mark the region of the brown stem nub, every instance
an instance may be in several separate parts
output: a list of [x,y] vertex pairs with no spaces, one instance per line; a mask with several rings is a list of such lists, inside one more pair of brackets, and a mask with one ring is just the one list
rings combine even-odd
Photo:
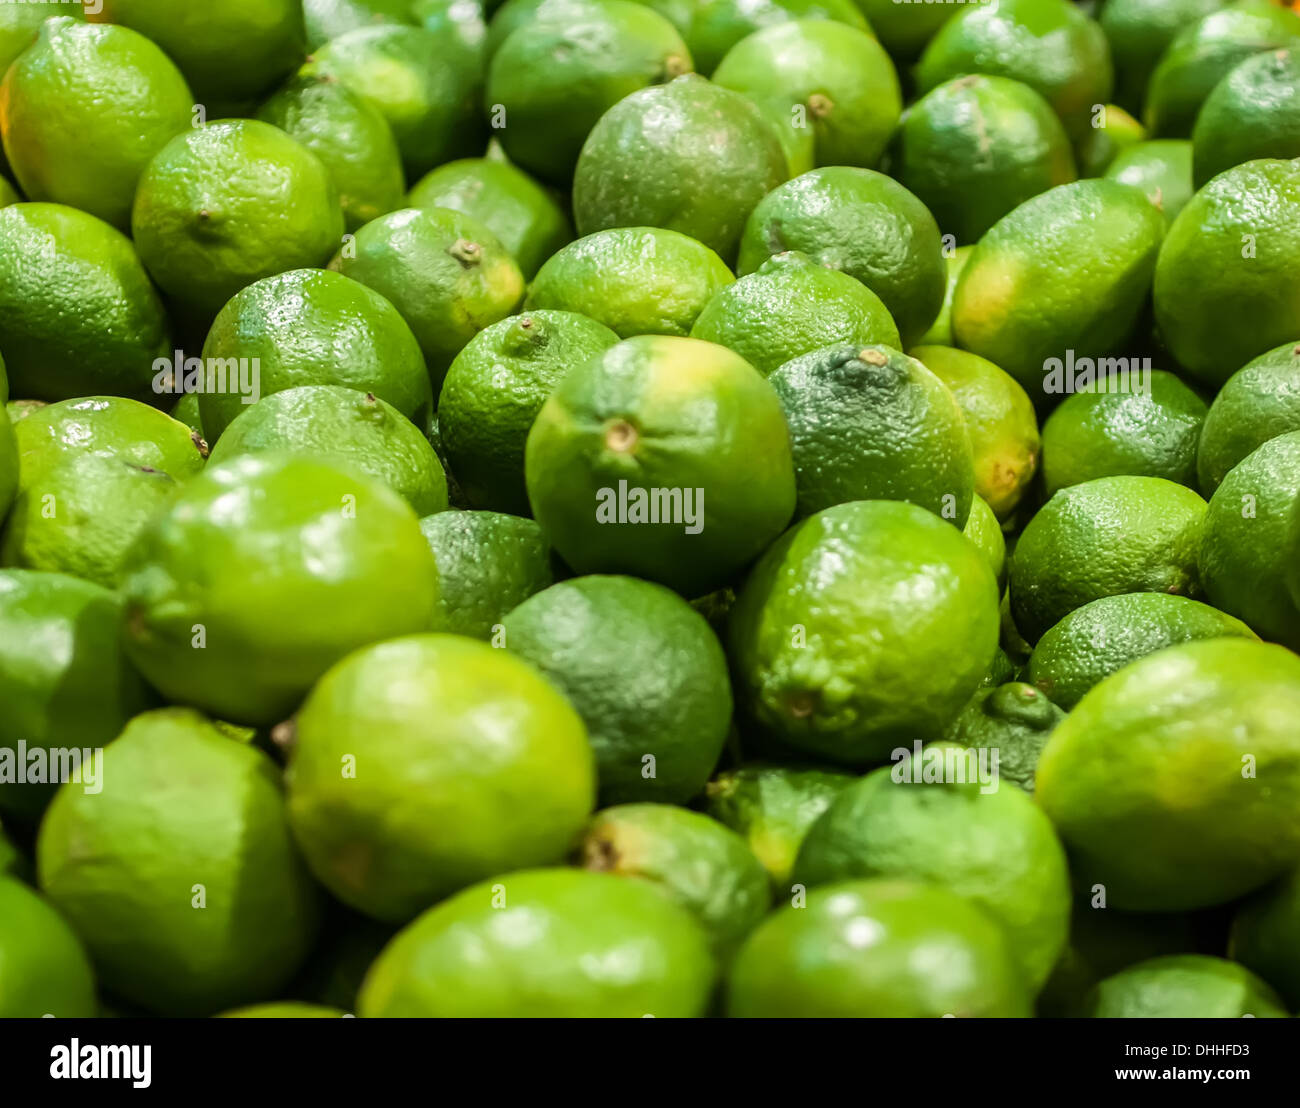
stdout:
[[639,436],[635,427],[627,421],[622,419],[617,419],[607,425],[605,431],[605,444],[608,449],[621,453],[628,453],[635,449]]
[[463,239],[459,239],[448,249],[448,253],[459,261],[462,265],[467,267],[479,264],[482,259],[482,247],[478,243]]

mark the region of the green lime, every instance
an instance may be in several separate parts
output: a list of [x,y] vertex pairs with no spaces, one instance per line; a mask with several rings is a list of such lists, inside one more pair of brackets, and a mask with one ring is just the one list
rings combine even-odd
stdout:
[[0,875],[0,1018],[89,1017],[96,1015],[95,988],[91,966],[80,941],[62,917],[33,890],[10,875]]
[[[787,177],[787,162],[783,147],[761,110],[742,95],[689,73],[663,85],[646,88],[625,97],[602,116],[586,140],[576,168],[572,198],[577,231],[583,235],[615,226],[658,226],[682,232],[715,250],[727,264],[734,260],[746,219],[762,197]],[[635,189],[626,187],[629,179],[638,182]]]
[[[1016,626],[1011,608],[1010,589],[1005,589],[1002,594],[999,611],[999,648],[1007,655],[1007,660],[1021,667],[1028,661],[1033,648],[1023,637]],[[990,673],[1001,664],[996,655],[990,665]]]
[[98,792],[72,781],[61,787],[44,818],[36,845],[40,888],[83,940],[105,987],[156,1015],[204,1015],[274,996],[306,956],[315,933],[319,896],[292,842],[278,768],[263,751],[230,739],[196,711],[170,708],[138,715],[95,759],[100,778]]
[[[539,19],[553,20],[557,16],[564,18],[570,15],[590,14],[592,0],[506,0],[491,12],[485,42],[486,57],[490,60],[504,42],[514,31]],[[664,5],[656,3],[647,3],[648,7],[660,10]],[[495,5],[490,1],[483,6],[489,10]],[[677,26],[676,22],[670,18],[670,22]],[[689,24],[689,14],[685,22]]]
[[[154,43],[126,27],[89,25],[64,15],[42,24],[37,41],[11,66],[0,89],[0,125],[6,154],[25,195],[33,201],[52,201],[80,208],[124,230],[128,229],[137,180],[149,161],[171,138],[191,125],[192,95],[181,73]],[[104,112],[103,88],[113,87],[112,111]]]
[[487,511],[444,511],[420,520],[421,529],[434,555],[441,593],[432,626],[438,629],[485,640],[499,637],[505,615],[531,596],[553,585],[556,576],[550,549],[538,524],[530,519]]
[[1200,551],[1200,575],[1208,600],[1223,611],[1241,619],[1263,637],[1300,650],[1300,607],[1288,590],[1286,575],[1292,568],[1287,532],[1293,507],[1300,495],[1300,430],[1270,439],[1229,471],[1210,499]]
[[14,204],[22,202],[23,198],[12,183],[5,176],[0,176],[0,207],[5,207]]
[[203,347],[204,364],[189,384],[190,366],[183,367],[187,390],[197,392],[203,425],[211,441],[217,441],[228,425],[251,405],[274,393],[307,385],[337,385],[372,393],[421,426],[432,408],[431,386],[419,345],[406,322],[386,297],[363,284],[327,270],[294,269],[253,283],[234,296],[216,316]]
[[113,589],[121,583],[127,552],[148,523],[173,500],[181,486],[173,476],[115,455],[77,452],[47,464],[32,480],[24,482],[0,533],[0,561],[1,565],[70,574]]
[[1295,45],[1300,36],[1300,17],[1287,8],[1267,0],[1240,0],[1218,10],[1212,10],[1181,30],[1166,49],[1152,73],[1147,91],[1144,121],[1153,137],[1190,138],[1200,109],[1215,86],[1246,58],[1264,51]]
[[643,334],[687,335],[711,296],[734,281],[733,273],[712,249],[680,232],[655,227],[621,227],[595,232],[565,246],[545,261],[529,289],[525,307],[557,309],[580,313],[611,328],[621,339]]
[[772,900],[767,872],[742,837],[710,817],[671,804],[625,804],[597,812],[583,834],[576,852],[580,863],[587,870],[643,879],[662,889],[674,901],[691,912],[708,933],[719,958],[726,960],[766,914]]
[[441,165],[423,177],[411,189],[406,204],[419,208],[449,208],[473,217],[495,234],[518,263],[526,280],[531,280],[545,261],[574,237],[567,213],[553,194],[514,165],[486,158],[466,158]]
[[163,291],[197,317],[210,319],[239,291],[255,281],[290,269],[322,265],[342,238],[344,223],[337,190],[325,166],[312,152],[278,128],[254,119],[221,121],[178,134],[155,155],[141,175],[132,213],[132,234],[144,264]]
[[1243,903],[1233,917],[1228,954],[1232,959],[1265,978],[1284,996],[1293,1010],[1300,1007],[1300,960],[1297,956],[1295,936],[1300,925],[1300,869],[1292,871],[1278,882]]
[[452,209],[404,209],[386,214],[363,227],[330,262],[328,267],[370,287],[391,301],[412,329],[423,353],[436,394],[451,361],[481,329],[513,313],[523,296],[524,280],[520,268],[495,235],[477,220]]
[[807,831],[840,791],[856,779],[851,774],[797,766],[748,765],[718,774],[706,785],[705,802],[708,814],[743,837],[768,874],[774,891],[779,893],[788,889],[790,876],[799,847]]
[[1042,470],[1046,495],[1050,496],[1060,489],[1100,477],[1123,475],[1160,477],[1195,488],[1197,445],[1208,408],[1204,401],[1175,375],[1157,370],[1145,372],[1145,387],[1132,391],[1079,392],[1066,397],[1047,419],[1042,431]]
[[1031,644],[1069,613],[1100,597],[1123,593],[1152,592],[1197,596],[1202,588],[1196,560],[1207,506],[1196,492],[1163,478],[1124,475],[1098,478],[1060,490],[1036,513],[1025,528],[1015,548],[1010,571],[1010,598],[1016,626]]
[[167,319],[158,296],[130,240],[100,220],[71,207],[45,203],[22,203],[0,208],[0,347],[4,352],[9,386],[21,398],[56,400],[105,392],[134,396],[147,396],[153,360],[172,353]]
[[938,225],[919,199],[891,178],[866,168],[834,166],[804,174],[774,190],[758,204],[745,227],[737,271],[742,276],[759,269],[769,257],[796,250],[822,266],[854,277],[879,297],[897,324],[904,345],[909,345],[933,323],[943,303],[946,273]]
[[998,756],[996,770],[1000,781],[1008,781],[1030,793],[1034,791],[1037,762],[1052,731],[1064,717],[1064,712],[1033,686],[1020,682],[1009,681],[979,690],[944,734],[945,741],[976,752],[996,751]]
[[878,40],[868,31],[823,19],[802,19],[770,25],[745,37],[726,54],[711,77],[719,86],[783,106],[787,114],[802,112],[802,123],[810,124],[814,134],[816,164],[831,166],[875,166],[898,121],[903,104],[895,67]]
[[708,1009],[716,972],[705,931],[690,914],[649,883],[579,870],[552,868],[499,876],[466,890],[427,911],[393,940],[371,968],[360,995],[359,1014],[364,1017],[698,1017]]
[[1000,788],[998,765],[991,750],[971,751],[946,743],[928,746],[923,753],[896,750],[894,766],[880,768],[840,792],[804,838],[791,879],[798,885],[817,886],[858,878],[902,878],[935,884],[969,899],[1006,927],[1017,961],[1034,993],[1042,986],[1065,945],[1070,911],[1070,890],[1065,853],[1049,821],[1021,788]]
[[1242,163],[1261,158],[1293,158],[1300,154],[1300,51],[1293,47],[1253,55],[1235,67],[1215,86],[1197,115],[1192,137],[1194,178],[1197,188],[1222,171]]
[[1077,1015],[1089,991],[1101,980],[1136,963],[1166,954],[1189,953],[1197,949],[1199,921],[1190,914],[1168,913],[1137,913],[1109,910],[1095,902],[1097,898],[1095,893],[1088,899],[1077,899],[1071,921],[1069,944],[1037,1000],[1037,1016],[1057,1019]]
[[[79,751],[84,755],[114,739],[132,716],[148,707],[153,697],[125,655],[119,635],[120,601],[104,587],[66,575],[17,569],[0,569],[0,700],[6,707],[0,722],[0,753],[14,758],[21,742],[32,751]],[[0,811],[34,823],[54,792],[51,781],[8,781],[0,784]]]
[[1010,656],[1000,644],[993,655],[981,684],[981,690],[998,687],[1004,684],[1011,683],[1020,675],[1020,666],[1013,662]]
[[554,585],[529,598],[504,618],[500,643],[536,667],[569,699],[584,721],[595,755],[602,804],[647,800],[684,803],[700,792],[715,768],[728,733],[733,700],[723,651],[708,623],[681,598],[664,587],[630,577],[589,576]]
[[[0,4],[0,77],[5,73],[15,59],[35,41],[41,26],[52,15],[45,4]],[[84,18],[80,7],[70,7],[68,11],[59,13],[75,19]],[[0,166],[4,160],[0,158]]]
[[1039,762],[1036,797],[1071,851],[1073,875],[1079,888],[1104,887],[1107,905],[1124,910],[1186,910],[1225,904],[1279,876],[1300,859],[1300,827],[1292,817],[1300,795],[1300,763],[1294,719],[1300,708],[1300,658],[1281,647],[1240,638],[1216,638],[1174,645],[1133,662],[1096,685],[1056,728]]
[[1221,958],[1193,954],[1164,956],[1139,963],[1099,982],[1083,1001],[1080,1011],[1072,1014],[1095,1018],[1284,1018],[1290,1015],[1283,1002],[1270,985],[1244,967]]
[[1182,642],[1221,637],[1257,638],[1243,622],[1200,601],[1156,592],[1137,592],[1100,597],[1070,612],[1042,636],[1031,654],[1026,678],[1067,711],[1072,709],[1090,689],[1114,672],[1151,653]]
[[591,811],[595,788],[592,758],[582,722],[566,699],[531,666],[484,643],[453,635],[415,635],[375,644],[351,654],[325,674],[299,710],[291,739],[287,777],[289,814],[297,840],[318,879],[345,904],[383,921],[404,922],[440,899],[493,873],[558,861],[571,846]]
[[1300,295],[1289,275],[1292,260],[1300,246],[1300,162],[1259,159],[1223,172],[1194,195],[1174,221],[1161,249],[1153,285],[1155,317],[1165,343],[1180,365],[1205,384],[1218,386],[1249,360],[1295,338],[1300,331]]
[[928,43],[914,71],[919,90],[924,93],[953,78],[972,72],[1010,78],[1023,82],[1044,96],[1056,111],[1071,136],[1077,139],[1086,134],[1093,105],[1106,103],[1111,94],[1113,72],[1107,41],[1099,26],[1070,0],[1000,0],[996,3],[967,6],[948,19]]
[[447,485],[442,466],[424,434],[395,408],[371,394],[336,386],[314,385],[280,391],[251,406],[229,425],[212,453],[214,464],[239,455],[280,452],[330,458],[347,464],[399,493],[421,517],[442,511],[448,507]]
[[129,657],[170,701],[193,704],[232,722],[264,725],[284,718],[323,672],[348,652],[374,641],[428,628],[438,593],[436,573],[415,512],[398,495],[369,477],[303,456],[265,455],[234,458],[195,477],[144,531],[129,555],[122,575],[123,625]]
[[1195,190],[1192,183],[1192,144],[1189,140],[1159,139],[1137,142],[1119,151],[1104,173],[1105,178],[1138,188],[1162,211],[1167,223],[1171,223],[1191,198]]
[[[1108,180],[1088,179],[1056,187],[1020,205],[991,228],[980,241],[960,276],[952,307],[952,327],[957,344],[992,361],[1012,375],[1038,404],[1050,394],[1074,390],[1058,381],[1067,364],[1072,368],[1122,346],[1138,324],[1164,233],[1164,219],[1139,191]],[[1103,359],[1096,372],[1103,372],[1114,359]]]
[[888,166],[890,173],[928,207],[941,229],[961,243],[973,244],[1001,217],[1026,200],[1077,177],[1070,141],[1051,105],[1030,86],[1004,77],[969,74],[938,85],[909,107],[891,141]]
[[753,272],[717,292],[705,306],[691,331],[692,337],[728,347],[767,376],[790,360],[837,344],[901,346],[898,330],[881,298],[860,282],[842,272],[817,263],[800,252],[789,251],[766,260]]
[[1105,104],[1094,107],[1089,131],[1079,142],[1077,152],[1080,177],[1101,177],[1122,151],[1147,139],[1146,131],[1140,122],[1117,104]]
[[854,0],[697,0],[692,5],[688,28],[683,32],[699,73],[711,75],[731,48],[754,32],[772,25],[792,21],[826,20],[866,32],[870,30],[865,17]]
[[346,230],[353,231],[370,220],[403,206],[404,179],[400,154],[388,123],[375,107],[339,82],[325,77],[299,76],[284,86],[258,108],[257,118],[283,130],[317,156],[334,182],[343,211]]
[[996,516],[986,502],[979,495],[973,495],[970,512],[962,533],[985,555],[1000,591],[1005,583],[1007,554],[1005,537]]
[[1212,495],[1233,467],[1270,439],[1300,428],[1300,344],[1288,342],[1257,357],[1231,376],[1216,395],[1203,424],[1197,455],[1197,468],[1202,494]]
[[413,24],[412,0],[302,0],[307,44],[313,50],[349,31],[379,23]]
[[626,0],[602,0],[598,3],[568,5],[551,15],[541,8],[534,18],[511,33],[497,49],[488,68],[485,101],[489,113],[505,122],[497,134],[510,160],[554,184],[568,183],[589,133],[606,111],[635,91],[670,80],[692,69],[691,55],[675,26],[651,7]]
[[178,7],[169,0],[99,0],[85,11],[92,22],[129,26],[157,43],[177,64],[199,100],[209,106],[209,118],[265,92],[301,62],[306,48],[301,3],[296,0],[222,0],[221,4]]
[[924,508],[962,528],[966,525],[974,493],[974,470],[970,443],[962,413],[949,389],[920,362],[888,347],[837,345],[794,358],[768,376],[780,400],[790,430],[798,494],[795,518],[802,518],[833,505],[856,500],[905,500]]
[[48,468],[73,456],[90,453],[116,458],[168,474],[182,483],[202,470],[207,446],[189,427],[152,407],[133,400],[112,396],[98,396],[43,405],[14,426],[14,436],[21,465],[20,486],[29,488]]
[[1131,112],[1140,113],[1146,101],[1150,76],[1168,46],[1179,32],[1202,16],[1225,6],[1228,0],[1107,0],[1101,7],[1098,20],[1109,44],[1115,72],[1115,101]]
[[789,521],[795,504],[795,480],[788,431],[775,391],[743,357],[714,344],[679,337],[643,336],[626,340],[572,369],[542,406],[527,440],[524,469],[532,512],[563,559],[579,573],[624,572],[660,581],[693,598],[720,586],[759,554]]
[[539,310],[501,320],[477,334],[456,357],[447,372],[439,402],[439,426],[443,447],[468,502],[474,506],[525,515],[529,510],[524,473],[526,440],[535,419],[547,398],[570,369],[589,360],[615,344],[619,337],[603,324],[574,312]]
[[19,457],[13,429],[9,415],[6,411],[0,413],[0,525],[4,521],[17,492],[19,476]]
[[727,986],[727,1015],[734,1017],[1025,1017],[1031,1013],[1031,996],[1003,927],[969,900],[941,887],[893,878],[846,882],[817,888],[807,894],[807,904],[790,905],[769,916],[748,939],[734,963]]
[[317,49],[300,75],[333,79],[372,104],[388,123],[400,151],[409,181],[447,161],[478,153],[486,137],[480,102],[483,78],[482,43],[464,35],[461,28],[450,22],[439,29],[383,23],[348,31]]
[[974,248],[973,244],[949,249],[945,246],[944,253],[946,272],[946,283],[944,299],[939,314],[929,328],[917,341],[917,345],[940,345],[950,347],[954,345],[951,323],[951,312],[954,293],[961,273]]
[[340,1009],[300,1002],[282,1001],[249,1006],[221,1013],[222,1018],[285,1018],[292,1019],[315,1018],[340,1018],[346,1014]]
[[729,648],[739,705],[763,727],[794,747],[844,764],[880,760],[901,743],[938,735],[977,689],[998,641],[998,588],[984,555],[949,523],[914,505],[889,500],[845,503],[819,512],[794,528],[768,550],[742,586],[730,619]]
[[199,393],[184,393],[172,408],[170,414],[172,419],[185,425],[202,443],[201,450],[205,450],[207,446],[201,418]]
[[1009,517],[1024,495],[1037,470],[1041,446],[1037,422],[1032,402],[1020,384],[997,366],[980,356],[949,347],[924,345],[912,348],[910,353],[947,386],[963,415],[974,458],[976,494],[986,501],[1000,520]]

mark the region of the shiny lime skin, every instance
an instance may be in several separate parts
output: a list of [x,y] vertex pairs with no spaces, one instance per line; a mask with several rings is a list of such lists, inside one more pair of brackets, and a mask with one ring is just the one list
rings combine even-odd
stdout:
[[438,207],[461,211],[487,226],[515,258],[525,278],[531,280],[545,261],[573,238],[573,231],[568,215],[553,193],[515,165],[486,158],[467,158],[446,163],[432,170],[411,187],[406,206],[423,208]]
[[721,753],[731,719],[732,697],[724,653],[704,618],[678,596],[662,586],[630,577],[589,576],[558,583],[524,601],[503,619],[502,640],[507,649],[534,665],[567,696],[584,720],[595,753],[601,801],[608,804],[641,800],[683,804],[699,793],[713,771]]
[[[289,813],[295,835],[316,877],[342,902],[379,920],[402,923],[439,900],[496,872],[558,862],[570,848],[593,806],[595,787],[593,760],[582,721],[562,695],[526,662],[484,643],[455,635],[429,634],[389,639],[353,653],[328,672],[314,688],[296,718],[287,777]],[[355,774],[339,769],[354,760]]]
[[1049,629],[1039,640],[1030,658],[1026,678],[1068,712],[1089,690],[1116,671],[1144,656],[1181,642],[1228,636],[1254,639],[1258,636],[1239,620],[1200,601],[1159,592],[1135,592],[1102,597],[1077,608]]
[[[759,108],[739,93],[716,86],[697,75],[687,74],[660,86],[643,89],[626,97],[602,116],[586,140],[575,171],[572,202],[579,235],[617,226],[658,226],[681,232],[710,246],[729,265],[734,259],[746,219],[762,197],[786,178],[788,166],[782,145]],[[627,188],[628,174],[636,175],[637,189]]]
[[151,523],[128,556],[122,583],[124,632],[129,655],[149,680],[172,701],[191,704],[233,722],[271,725],[289,714],[317,678],[338,659],[366,643],[428,628],[437,595],[436,573],[414,511],[394,492],[364,475],[307,457],[271,454],[237,457],[188,482],[166,512]]
[[744,357],[766,376],[793,358],[839,344],[882,344],[896,349],[901,346],[898,329],[880,297],[861,283],[796,251],[777,254],[760,264],[756,271],[718,291],[705,306],[691,330],[691,337],[723,345]]
[[1098,21],[1108,40],[1115,71],[1115,101],[1133,113],[1140,113],[1145,102],[1151,73],[1174,38],[1188,25],[1206,14],[1226,6],[1228,0],[1107,0],[1099,12]]
[[947,273],[938,224],[920,199],[901,184],[873,170],[851,166],[831,166],[807,172],[772,191],[758,204],[745,226],[736,273],[743,276],[760,268],[768,258],[789,251],[801,252],[817,264],[853,276],[881,299],[899,329],[902,349],[915,342],[935,320],[943,304]]
[[798,765],[787,766],[752,764],[720,773],[711,780],[705,790],[705,810],[714,818],[744,837],[750,848],[768,872],[774,892],[784,895],[788,891],[790,874],[802,839],[836,794],[855,779],[851,774]]
[[742,710],[791,746],[839,763],[858,764],[882,759],[901,743],[937,735],[979,686],[998,640],[997,587],[984,555],[951,524],[914,505],[891,501],[856,501],[823,510],[790,530],[763,555],[741,588],[730,617],[728,650],[737,682],[737,701]]
[[[206,368],[210,359],[219,359],[228,367],[225,391],[216,387],[221,379],[207,367],[198,403],[205,433],[214,444],[231,421],[259,399],[286,389],[311,385],[337,385],[372,393],[421,426],[433,406],[432,390],[418,341],[391,301],[364,284],[327,270],[297,269],[266,278],[243,289],[222,308],[207,335],[202,352]],[[239,359],[257,367],[255,397],[231,386],[230,359]]]
[[809,891],[806,906],[787,906],[770,916],[749,938],[734,963],[727,984],[727,1014],[732,1017],[785,1018],[868,1017],[1026,1017],[1031,1009],[1030,994],[1001,925],[965,898],[939,887],[893,878],[837,883]]
[[709,933],[715,950],[724,960],[767,914],[771,898],[767,873],[744,839],[711,817],[669,804],[626,804],[598,811],[584,832],[577,854],[585,869],[651,881],[696,917]]
[[1161,478],[1134,476],[1102,477],[1060,490],[1035,514],[1021,535],[1013,555],[1010,576],[1010,598],[1016,626],[1029,642],[1034,642],[1055,623],[1091,600],[1120,593],[1153,592],[1199,597],[1202,583],[1196,560],[1206,516],[1206,504],[1194,491]]
[[354,467],[398,492],[421,517],[445,510],[448,505],[446,476],[432,446],[421,431],[392,406],[369,393],[336,386],[316,385],[280,391],[251,406],[228,426],[211,454],[214,465],[238,455],[282,452],[334,459]]
[[472,887],[427,911],[393,940],[372,967],[363,986],[358,1009],[361,1017],[694,1017],[706,1014],[716,970],[704,929],[683,909],[649,883],[571,869],[539,869],[500,876]]
[[1230,377],[1216,395],[1203,423],[1197,453],[1197,471],[1202,494],[1211,496],[1231,470],[1261,445],[1279,435],[1300,430],[1300,343],[1288,342],[1253,359]]
[[387,121],[373,105],[338,81],[326,77],[300,76],[283,87],[259,107],[256,117],[283,130],[319,157],[337,188],[347,231],[353,231],[372,219],[403,206],[405,183],[400,153]]
[[48,203],[22,203],[0,208],[0,347],[3,351],[11,393],[30,399],[57,400],[107,392],[143,398],[149,392],[155,358],[171,356],[169,328],[164,308],[131,241],[107,224],[77,209]]
[[[153,155],[175,135],[191,126],[192,96],[183,76],[152,41],[125,27],[88,25],[65,16],[43,23],[36,42],[7,73],[0,89],[0,122],[6,154],[25,195],[33,201],[51,201],[82,209],[124,231],[128,229],[137,179]],[[102,92],[107,84],[112,88],[111,110],[106,112]]]
[[964,418],[948,387],[918,361],[885,346],[837,346],[794,358],[769,376],[790,425],[798,493],[796,519],[853,499],[903,500],[919,505],[963,529],[970,514],[974,489],[974,464]]
[[1253,55],[1231,70],[1213,89],[1197,115],[1192,134],[1194,178],[1197,187],[1232,166],[1260,158],[1292,158],[1300,154],[1300,51],[1295,46]]
[[343,236],[344,218],[334,180],[316,155],[278,128],[256,119],[222,120],[178,134],[159,150],[141,174],[132,209],[131,233],[142,260],[159,287],[197,319],[211,319],[232,296],[254,281],[296,268],[323,265]]
[[[528,437],[525,458],[527,489],[533,513],[564,560],[578,573],[629,573],[664,583],[688,596],[697,597],[727,582],[771,542],[790,519],[795,504],[795,479],[786,424],[775,392],[756,369],[735,353],[697,339],[642,335],[621,343],[573,369],[545,402]],[[643,490],[645,519],[636,512],[629,497],[620,508],[621,490]]]
[[1139,188],[1161,211],[1170,225],[1195,192],[1192,180],[1193,148],[1189,140],[1156,139],[1137,142],[1120,151],[1105,170],[1104,178]]
[[1164,219],[1139,191],[1105,179],[1089,179],[1056,187],[1025,202],[1002,218],[982,237],[961,273],[953,299],[952,324],[956,344],[989,360],[1011,374],[1039,405],[1052,398],[1043,391],[1051,386],[1049,360],[1064,361],[1071,350],[1076,358],[1100,358],[1122,346],[1136,327],[1164,236]]
[[1300,163],[1261,158],[1220,173],[1193,196],[1172,224],[1160,252],[1153,285],[1155,320],[1172,356],[1191,375],[1208,386],[1218,386],[1249,360],[1295,338],[1300,330],[1300,294],[1286,274],[1300,242]]
[[524,515],[530,512],[524,474],[526,440],[535,419],[547,398],[569,370],[613,346],[619,337],[602,323],[571,311],[532,310],[497,322],[478,333],[454,359],[445,378],[439,400],[439,425],[443,448],[460,487],[471,506]]
[[691,7],[687,28],[683,32],[699,73],[710,75],[732,47],[753,32],[775,23],[796,20],[825,19],[860,30],[869,30],[866,18],[854,0],[728,0],[697,0]]
[[1019,204],[1048,189],[1075,180],[1077,173],[1069,139],[1052,106],[1032,87],[1006,77],[970,73],[936,86],[908,108],[890,142],[888,171],[928,207],[944,233],[954,235],[959,244],[976,243],[987,229]]
[[[1065,853],[1050,822],[1022,789],[1004,786],[997,776],[987,783],[969,778],[962,782],[899,779],[900,759],[912,756],[910,748],[894,751],[894,766],[881,767],[839,793],[803,839],[791,881],[811,887],[858,878],[889,877],[928,882],[964,896],[1006,927],[1016,961],[1034,992],[1042,986],[1066,943],[1070,906],[1070,887]],[[930,750],[949,749],[961,756],[967,752],[944,745]]]
[[1300,831],[1291,815],[1300,792],[1300,764],[1294,720],[1300,705],[1300,659],[1282,647],[1238,638],[1218,638],[1174,645],[1132,663],[1095,686],[1056,728],[1039,761],[1036,796],[1070,851],[1076,886],[1105,885],[1108,906],[1121,909],[1166,911],[1203,908],[1229,902],[1281,875],[1300,859]]
[[[119,635],[121,603],[114,593],[101,586],[63,574],[17,569],[0,570],[0,700],[6,707],[0,719],[0,747],[16,751],[20,741],[30,749],[99,748],[115,737],[132,716],[146,709],[153,701],[153,694],[126,657]],[[54,792],[53,785],[0,783],[0,811],[34,823]]]
[[102,791],[93,794],[74,781],[62,786],[43,821],[37,843],[37,866],[41,890],[66,917],[85,944],[105,987],[157,1015],[203,1015],[274,996],[305,958],[315,934],[320,896],[291,841],[278,768],[263,751],[231,739],[197,712],[172,707],[138,716],[99,756]]
[[93,971],[80,941],[59,913],[34,891],[14,877],[0,874],[0,1018],[93,1017],[96,1013]]
[[1095,1018],[1287,1018],[1290,1014],[1272,986],[1244,967],[1221,958],[1190,954],[1165,956],[1139,963],[1099,982],[1073,1015]]
[[456,158],[478,153],[485,138],[481,99],[483,80],[482,43],[450,19],[436,27],[389,24],[370,25],[343,33],[316,50],[302,75],[333,78],[372,104],[387,121],[401,153],[408,180],[413,181],[436,166]]
[[1290,557],[1288,528],[1295,503],[1300,497],[1300,432],[1292,432],[1270,439],[1230,470],[1210,500],[1205,520],[1199,558],[1200,576],[1208,600],[1222,610],[1241,619],[1263,637],[1300,650],[1300,605],[1288,590],[1286,576],[1294,570]]
[[551,551],[539,526],[531,519],[489,511],[452,511],[442,511],[419,521],[433,554],[440,584],[440,594],[433,622],[433,628],[480,639],[491,639],[501,628],[503,618],[526,599],[555,583],[555,566]]

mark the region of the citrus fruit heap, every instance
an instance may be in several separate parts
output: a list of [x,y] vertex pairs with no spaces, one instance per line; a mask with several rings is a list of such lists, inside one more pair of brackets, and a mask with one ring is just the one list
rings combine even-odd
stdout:
[[0,1017],[1251,1017],[1300,1016],[1300,14],[1274,0],[1014,0],[960,4],[850,0],[99,0],[93,5],[0,2]]

